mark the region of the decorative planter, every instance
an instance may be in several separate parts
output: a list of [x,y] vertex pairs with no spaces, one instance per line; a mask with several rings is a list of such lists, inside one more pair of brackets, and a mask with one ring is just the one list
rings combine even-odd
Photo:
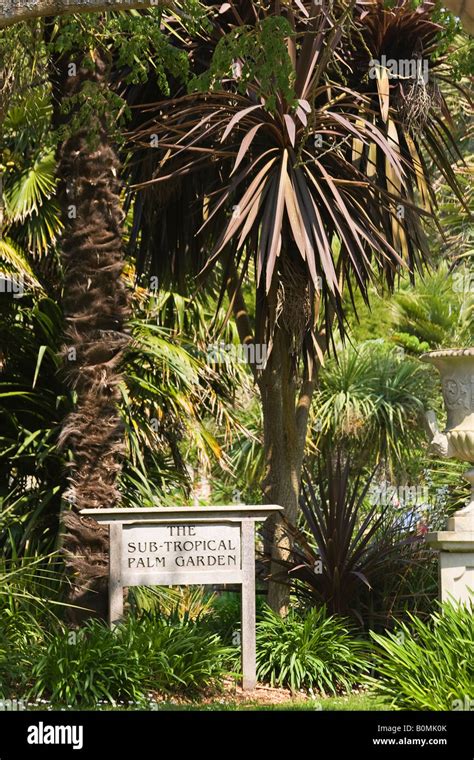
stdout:
[[444,456],[453,457],[463,461],[474,462],[474,348],[441,350],[424,354],[421,359],[434,365],[440,371],[445,408],[447,413],[446,430],[442,433],[437,432],[432,442]]
[[[441,350],[424,354],[421,358],[435,366],[440,371],[444,402],[447,414],[446,429],[440,433],[433,413],[427,417],[431,432],[431,445],[436,454],[474,464],[474,348]],[[440,571],[441,597],[443,601],[453,598],[466,603],[474,595],[474,466],[465,473],[466,478],[471,484],[471,498],[468,504],[448,519],[448,530],[428,534],[425,539],[435,549],[440,550]]]

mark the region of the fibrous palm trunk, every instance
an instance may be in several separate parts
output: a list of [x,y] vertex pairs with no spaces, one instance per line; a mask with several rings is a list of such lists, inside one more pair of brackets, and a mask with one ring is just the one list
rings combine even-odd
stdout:
[[[59,195],[65,227],[61,247],[64,270],[64,309],[67,326],[64,353],[65,370],[68,381],[77,394],[75,409],[65,420],[59,442],[62,447],[66,445],[73,451],[66,502],[70,504],[62,514],[62,544],[71,585],[69,601],[91,611],[84,616],[95,615],[105,618],[107,597],[108,537],[106,530],[94,521],[80,515],[81,509],[115,507],[121,502],[117,484],[124,453],[124,435],[118,409],[121,357],[128,340],[124,327],[129,311],[127,291],[122,276],[124,257],[122,230],[123,215],[120,203],[117,159],[102,120],[98,116],[64,140],[60,149],[58,167]],[[107,64],[97,53],[92,68],[78,64],[74,77],[66,75],[73,69],[63,61],[56,62],[57,86],[65,97],[77,96],[86,82],[93,82],[97,88],[107,86]],[[76,612],[75,621],[84,615]]]

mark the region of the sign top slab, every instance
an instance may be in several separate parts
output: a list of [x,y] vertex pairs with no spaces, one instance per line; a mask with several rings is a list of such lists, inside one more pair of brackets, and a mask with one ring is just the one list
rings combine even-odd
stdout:
[[251,519],[257,522],[265,519],[276,512],[283,512],[283,508],[277,505],[225,505],[221,506],[186,507],[188,506],[141,508],[127,508],[89,509],[81,510],[81,515],[91,517],[100,523],[110,524],[115,522],[130,523],[166,523],[172,520],[178,520],[186,522],[210,522],[223,521],[240,522],[245,519]]

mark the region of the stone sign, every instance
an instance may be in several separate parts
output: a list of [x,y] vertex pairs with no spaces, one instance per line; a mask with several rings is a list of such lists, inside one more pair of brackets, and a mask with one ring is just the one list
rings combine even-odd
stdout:
[[123,588],[136,585],[217,585],[230,583],[242,585],[242,665],[244,689],[253,689],[256,684],[255,610],[255,522],[263,520],[282,508],[277,506],[238,506],[211,507],[176,507],[82,510],[81,514],[109,525],[110,543],[109,570],[109,621],[111,626],[118,624],[123,616]]

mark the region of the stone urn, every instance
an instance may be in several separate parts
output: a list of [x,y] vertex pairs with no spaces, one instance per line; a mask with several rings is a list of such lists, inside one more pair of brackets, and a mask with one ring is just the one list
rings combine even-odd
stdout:
[[[439,431],[434,412],[428,412],[427,419],[431,436],[431,448],[439,456],[454,458],[472,465],[474,461],[474,348],[439,350],[424,354],[421,359],[435,366],[440,371],[444,402],[447,414],[447,421],[445,431]],[[425,538],[431,547],[440,551],[440,571],[441,597],[443,601],[453,598],[466,603],[474,594],[474,467],[470,467],[464,475],[471,484],[471,497],[469,503],[448,519],[447,530],[428,534]]]

